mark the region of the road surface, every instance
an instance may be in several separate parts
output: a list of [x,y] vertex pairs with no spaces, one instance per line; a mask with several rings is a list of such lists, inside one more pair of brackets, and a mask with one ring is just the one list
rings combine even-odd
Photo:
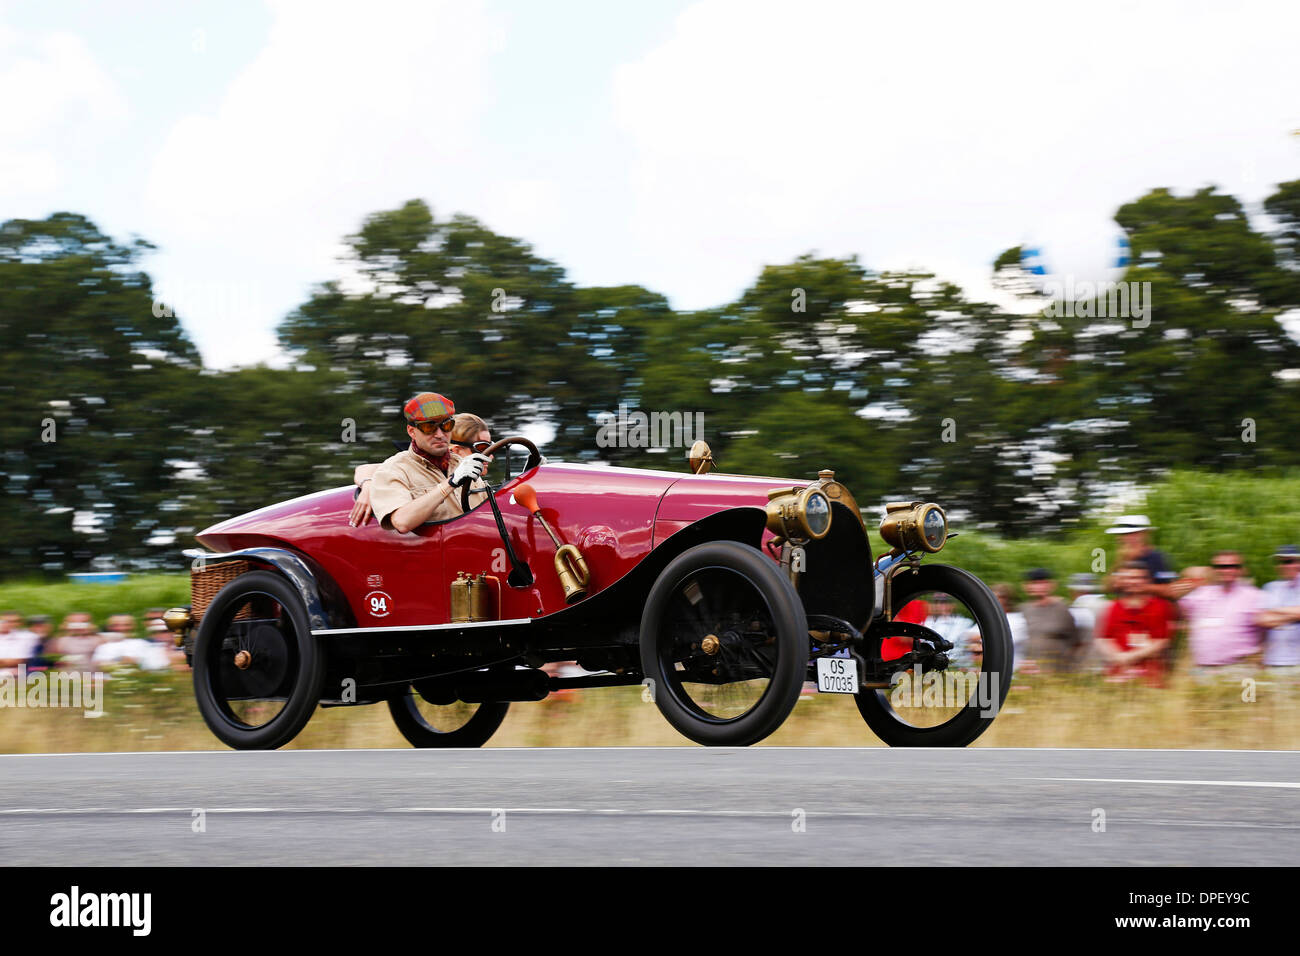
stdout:
[[1294,752],[822,748],[681,748],[641,748],[223,752],[0,756],[0,858],[10,865],[98,865],[655,864],[1293,865],[1300,856],[1300,754]]

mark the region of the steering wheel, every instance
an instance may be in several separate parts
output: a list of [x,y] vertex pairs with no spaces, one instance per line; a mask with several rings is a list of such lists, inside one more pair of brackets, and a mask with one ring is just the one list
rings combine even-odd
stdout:
[[[489,456],[493,455],[499,450],[510,445],[520,445],[527,448],[529,455],[520,474],[540,465],[542,457],[535,443],[531,440],[523,436],[516,435],[504,438],[490,445],[483,453]],[[470,509],[471,482],[467,481],[462,487],[461,499],[462,511],[467,513]]]

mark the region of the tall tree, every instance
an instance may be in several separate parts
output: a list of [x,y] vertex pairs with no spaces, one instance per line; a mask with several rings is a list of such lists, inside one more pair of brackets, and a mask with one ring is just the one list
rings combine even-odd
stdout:
[[151,246],[140,240],[125,245],[111,240],[80,214],[57,213],[44,220],[10,220],[0,229],[0,387],[5,413],[0,420],[0,479],[7,501],[0,513],[0,570],[10,573],[84,567],[97,555],[141,558],[158,551],[145,543],[172,526],[171,506],[179,485],[169,460],[184,457],[191,423],[177,405],[198,392],[199,356],[174,316],[155,308],[149,278],[134,265]]
[[579,297],[559,266],[535,256],[526,243],[496,234],[466,215],[439,221],[422,201],[410,201],[399,209],[371,215],[357,234],[348,238],[348,263],[356,276],[347,289],[338,283],[325,285],[281,325],[281,342],[304,363],[344,374],[346,393],[356,396],[356,416],[368,433],[387,430],[400,434],[399,404],[416,391],[437,390],[488,420],[497,436],[517,432],[526,424],[545,421],[556,429],[553,454],[574,457],[590,442],[589,410],[611,381],[597,357],[608,333],[603,317]]

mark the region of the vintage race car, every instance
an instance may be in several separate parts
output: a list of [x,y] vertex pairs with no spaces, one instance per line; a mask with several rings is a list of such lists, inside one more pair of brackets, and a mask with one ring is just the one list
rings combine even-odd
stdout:
[[[876,559],[856,500],[829,469],[805,481],[708,472],[713,459],[702,441],[691,452],[689,473],[548,462],[528,438],[514,436],[495,443],[489,453],[523,449],[528,458],[475,508],[454,519],[405,533],[348,523],[355,487],[319,492],[226,520],[201,532],[191,557],[192,603],[166,615],[191,660],[198,707],[215,736],[233,748],[277,748],[295,738],[318,707],[385,703],[404,737],[417,747],[480,746],[499,728],[512,701],[538,701],[563,688],[635,685],[686,738],[707,745],[749,745],[780,727],[805,692],[850,694],[869,727],[889,745],[965,746],[986,729],[1006,695],[1012,671],[1012,646],[1006,616],[986,585],[959,568],[921,562],[942,548],[949,534],[944,510],[924,501],[889,505],[879,531],[889,549]],[[577,661],[577,676],[551,672],[566,661]]]

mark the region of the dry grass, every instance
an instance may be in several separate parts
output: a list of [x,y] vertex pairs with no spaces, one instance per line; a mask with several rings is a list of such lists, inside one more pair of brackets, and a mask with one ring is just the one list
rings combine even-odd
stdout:
[[[1049,679],[1044,677],[1016,679],[1001,714],[976,745],[1010,747],[1080,747],[1300,749],[1300,686],[1294,681],[1260,675],[1254,702],[1243,702],[1240,682],[1203,686],[1179,675],[1164,689],[1108,684],[1096,678]],[[221,749],[197,714],[187,674],[152,675],[136,674],[113,680],[106,688],[105,716],[87,720],[79,710],[8,708],[0,710],[0,753]],[[489,746],[676,746],[689,744],[666,723],[653,704],[642,701],[639,687],[581,691],[515,706]],[[880,744],[861,719],[852,701],[838,695],[803,696],[785,725],[765,743],[780,746],[868,746]],[[382,704],[364,707],[320,709],[292,748],[407,748]]]

